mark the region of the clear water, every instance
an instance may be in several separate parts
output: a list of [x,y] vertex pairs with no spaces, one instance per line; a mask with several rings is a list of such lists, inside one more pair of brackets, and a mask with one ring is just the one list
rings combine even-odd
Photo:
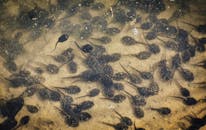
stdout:
[[[142,107],[145,113],[144,118],[138,119],[134,116],[131,104],[128,97],[124,102],[118,104],[101,98],[106,97],[102,94],[92,98],[87,97],[78,99],[74,98],[87,94],[92,88],[97,88],[102,89],[101,84],[94,82],[85,82],[81,81],[73,83],[74,79],[63,80],[62,77],[75,76],[79,74],[88,68],[83,61],[85,56],[74,43],[75,40],[81,46],[92,41],[93,45],[103,45],[106,49],[105,54],[121,53],[121,59],[116,62],[109,63],[115,72],[124,72],[120,65],[121,64],[131,72],[136,73],[130,67],[134,67],[139,70],[146,71],[152,70],[157,62],[164,58],[168,59],[168,64],[175,52],[164,48],[159,40],[155,39],[148,42],[158,44],[161,50],[159,54],[153,55],[148,59],[144,60],[140,60],[129,55],[138,53],[147,49],[144,45],[138,45],[126,46],[121,43],[122,36],[130,36],[138,41],[145,42],[144,35],[149,31],[140,30],[140,23],[135,23],[135,20],[122,24],[117,23],[114,19],[115,15],[115,7],[111,7],[117,2],[114,0],[98,0],[94,2],[102,2],[105,7],[100,10],[92,10],[91,7],[83,7],[79,5],[77,13],[71,16],[67,9],[79,1],[72,0],[69,4],[67,2],[60,6],[57,0],[39,0],[32,2],[29,0],[0,0],[0,46],[1,50],[0,65],[1,71],[0,94],[0,98],[7,100],[18,96],[27,88],[23,86],[16,88],[11,87],[8,80],[4,79],[15,72],[8,70],[5,66],[6,61],[13,59],[19,69],[31,71],[31,75],[39,75],[34,71],[35,67],[40,67],[44,69],[46,64],[54,64],[60,67],[58,74],[50,74],[46,72],[41,75],[43,78],[42,83],[46,86],[51,89],[58,87],[73,85],[78,85],[81,89],[80,94],[72,95],[75,105],[83,101],[88,100],[94,101],[95,106],[87,111],[92,115],[92,119],[86,122],[81,122],[79,126],[75,128],[69,127],[64,123],[64,119],[55,107],[60,107],[59,102],[46,101],[41,100],[36,93],[31,97],[25,97],[24,100],[26,105],[34,105],[39,108],[39,112],[35,114],[29,113],[24,106],[14,118],[18,121],[25,115],[29,115],[31,119],[27,125],[17,128],[24,130],[64,130],[68,129],[89,130],[114,129],[111,127],[103,124],[100,122],[106,122],[114,124],[119,122],[119,117],[112,111],[114,109],[123,115],[131,118],[138,127],[143,127],[147,130],[176,130],[185,128],[189,126],[189,122],[181,118],[187,115],[195,113],[199,117],[205,116],[205,111],[198,113],[205,107],[205,103],[199,103],[193,106],[187,106],[182,104],[181,100],[175,99],[168,96],[180,96],[179,89],[173,81],[163,81],[160,77],[157,69],[154,70],[154,79],[158,84],[160,88],[158,95],[152,96],[146,99],[147,105]],[[193,36],[198,38],[205,37],[205,34],[198,33],[190,26],[181,22],[184,21],[196,25],[205,24],[206,18],[205,12],[206,4],[204,0],[185,2],[189,9],[183,8],[171,0],[165,0],[165,10],[157,14],[158,19],[163,18],[168,19],[177,9],[182,9],[183,15],[169,24],[181,28],[191,33]],[[96,28],[88,38],[82,39],[79,31],[84,28],[78,28],[78,26],[91,20],[89,16],[88,20],[84,20],[80,17],[86,16],[85,12],[89,12],[92,17],[97,16],[103,16],[108,15],[105,18],[108,23],[108,27],[116,27],[120,29],[120,33],[116,35],[108,35]],[[73,48],[72,52],[75,56],[74,61],[77,65],[77,72],[73,73],[69,72],[67,67],[55,62],[52,56],[59,54],[67,48]],[[195,57],[191,58],[189,62],[182,64],[182,67],[190,70],[194,75],[195,79],[193,82],[205,81],[205,70],[191,65],[206,58],[206,52],[197,52]],[[205,98],[205,88],[191,87],[191,83],[184,80],[177,71],[173,77],[184,86],[190,90],[191,96],[197,99]],[[149,109],[152,107],[169,107],[173,112],[167,116],[162,116],[156,112]],[[53,50],[58,39],[62,34],[68,33],[72,30],[73,32],[65,42],[59,43],[55,51]],[[112,39],[112,43],[103,44],[90,38],[98,38],[102,36],[108,36]],[[133,94],[138,94],[135,89],[124,80],[119,82],[123,83],[125,90]],[[37,15],[30,14],[30,19],[20,19],[30,11],[38,8],[44,11]],[[136,12],[142,19],[142,23],[147,20],[148,13],[138,9]],[[140,85],[147,86],[150,82],[145,80]],[[122,91],[115,91],[115,94],[126,94]],[[195,45],[191,37],[189,44]],[[77,25],[76,28],[71,28],[72,25]],[[6,118],[1,117],[0,122]],[[127,10],[123,5],[122,9]],[[128,129],[134,129],[133,126]],[[206,129],[204,126],[202,130]],[[163,37],[162,39],[168,39]]]

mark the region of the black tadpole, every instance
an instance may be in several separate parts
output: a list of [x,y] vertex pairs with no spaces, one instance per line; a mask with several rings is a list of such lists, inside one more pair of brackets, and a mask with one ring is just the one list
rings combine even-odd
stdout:
[[140,77],[139,79],[139,76],[129,73],[129,71],[121,64],[120,63],[121,68],[126,72],[130,81],[131,82],[137,84],[141,83],[142,81]]
[[62,90],[68,94],[76,94],[80,93],[81,89],[81,88],[75,85],[70,85],[72,86],[62,87],[54,87],[61,90]]
[[177,80],[174,80],[176,85],[179,87],[181,95],[184,97],[189,97],[190,95],[190,91],[186,88],[181,85]]
[[78,118],[72,115],[73,113],[72,114],[64,112],[64,111],[57,107],[55,107],[60,113],[60,114],[64,116],[65,123],[70,127],[78,127],[79,125],[79,120],[77,119]]
[[58,39],[58,40],[55,45],[55,49],[54,47],[53,51],[57,50],[56,49],[58,44],[61,43],[66,42],[64,41],[68,40],[69,36],[68,34],[65,34],[61,35]]
[[153,74],[150,72],[145,71],[141,71],[133,67],[131,67],[131,68],[139,73],[141,77],[142,78],[146,80],[153,79]]
[[128,130],[128,126],[124,123],[110,124],[111,123],[101,122],[102,124],[112,127],[116,130]]
[[158,112],[159,114],[164,115],[169,115],[171,112],[170,108],[166,107],[161,107],[159,108],[151,108],[151,110],[154,110]]
[[191,64],[194,66],[201,67],[205,69],[206,69],[206,60],[203,60],[195,64]]
[[118,112],[116,110],[112,110],[120,117],[121,122],[126,124],[127,126],[131,126],[132,125],[132,121],[129,117],[123,116]]
[[198,85],[198,87],[202,88],[206,88],[206,82],[204,81],[200,81],[202,82],[194,82],[189,84],[189,86],[194,85]]
[[24,125],[28,124],[30,120],[30,118],[27,114],[27,116],[23,116],[20,120],[20,122],[18,126],[14,129],[12,130],[15,130]]
[[17,124],[17,121],[13,118],[7,118],[7,119],[0,123],[0,129],[3,130],[10,130],[14,128]]
[[182,21],[182,23],[189,25],[195,28],[196,31],[203,34],[206,34],[206,24],[194,25],[193,24]]
[[89,52],[93,51],[94,47],[89,44],[84,44],[86,45],[80,46],[75,40],[74,42],[79,49],[83,52],[86,53],[91,53]]
[[78,97],[76,98],[81,98],[89,96],[87,97],[94,97],[98,95],[99,95],[100,91],[98,88],[95,88],[91,90],[88,92],[89,93],[83,96]]
[[114,97],[110,97],[100,98],[103,99],[109,100],[115,103],[122,103],[126,98],[127,97],[122,94],[118,94],[116,95],[112,96]]
[[180,67],[178,68],[180,69],[178,69],[181,75],[184,80],[190,82],[194,80],[194,75],[190,70]]
[[103,36],[99,38],[91,38],[91,39],[101,42],[103,44],[107,44],[111,42],[113,40],[109,37],[107,36]]
[[196,105],[198,102],[195,98],[191,97],[184,97],[174,96],[170,96],[174,98],[181,99],[182,100],[184,104],[189,106]]

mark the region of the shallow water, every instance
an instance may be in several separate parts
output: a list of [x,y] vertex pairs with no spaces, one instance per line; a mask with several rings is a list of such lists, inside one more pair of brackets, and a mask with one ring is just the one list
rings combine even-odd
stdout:
[[[125,46],[121,42],[121,38],[128,35],[132,37],[136,40],[145,42],[144,36],[147,32],[139,28],[140,24],[134,21],[130,21],[125,24],[120,24],[115,21],[112,6],[117,1],[113,0],[95,0],[104,3],[105,8],[98,11],[91,10],[91,7],[79,7],[78,13],[71,17],[66,12],[66,8],[70,8],[70,5],[64,9],[60,8],[56,0],[39,0],[35,3],[28,0],[20,1],[12,0],[0,3],[1,14],[0,15],[0,40],[4,39],[17,41],[23,46],[23,50],[19,54],[13,58],[19,69],[31,71],[31,75],[38,75],[34,71],[34,67],[39,66],[43,68],[48,64],[54,64],[61,67],[61,64],[54,61],[51,56],[57,55],[67,48],[73,48],[74,60],[77,64],[77,72],[73,73],[69,72],[65,65],[60,68],[58,74],[50,74],[46,72],[41,75],[45,80],[41,82],[49,88],[55,90],[54,87],[59,87],[72,85],[76,85],[81,88],[81,92],[75,95],[71,95],[74,99],[74,103],[77,104],[87,100],[93,101],[95,105],[90,109],[85,111],[92,115],[92,119],[85,122],[81,122],[77,128],[69,127],[64,123],[64,119],[55,107],[60,107],[60,103],[46,100],[42,101],[36,93],[31,97],[25,97],[24,101],[26,105],[36,105],[39,109],[38,113],[32,114],[27,111],[24,106],[15,117],[18,122],[22,116],[29,115],[31,119],[27,125],[17,128],[23,130],[64,130],[68,129],[89,130],[101,130],[105,129],[112,130],[113,128],[102,124],[101,122],[106,122],[114,124],[119,122],[119,117],[112,111],[114,109],[123,115],[131,118],[138,127],[143,127],[147,130],[181,130],[180,123],[184,124],[186,129],[190,124],[183,117],[190,114],[196,115],[202,118],[206,113],[205,111],[198,113],[206,106],[205,103],[199,103],[193,106],[186,106],[179,100],[169,97],[170,96],[180,96],[179,90],[173,81],[163,81],[160,77],[157,68],[154,72],[154,81],[158,83],[160,89],[158,94],[150,97],[146,98],[147,105],[142,107],[145,113],[144,118],[139,119],[134,116],[131,104],[128,98],[123,102],[118,104],[101,98],[105,97],[101,92],[98,96],[91,98],[87,97],[76,99],[75,98],[86,94],[93,88],[98,88],[102,91],[102,85],[96,82],[73,82],[73,79],[63,80],[62,77],[73,76],[77,75],[88,68],[83,61],[86,55],[74,44],[74,40],[81,45],[91,42],[95,45],[103,45],[106,49],[106,54],[121,53],[121,59],[113,63],[109,63],[115,72],[124,72],[120,65],[121,64],[131,72],[135,72],[129,67],[131,66],[141,70],[147,71],[152,70],[157,62],[164,58],[168,59],[168,65],[171,58],[176,52],[164,48],[159,40],[155,39],[150,41],[160,46],[160,54],[156,54],[145,60],[138,60],[137,58],[127,55],[137,53],[146,50],[146,46],[140,45]],[[71,34],[66,42],[59,43],[55,51],[52,51],[59,37],[63,34],[71,30],[69,27],[70,23],[77,24],[82,24],[88,21],[80,19],[81,12],[89,11],[92,16],[103,16],[107,11],[112,14],[107,16],[108,27],[117,27],[122,31],[114,36],[108,35],[96,29],[94,29],[91,35],[88,39],[81,39],[78,29]],[[200,38],[206,36],[205,34],[198,33],[189,26],[180,21],[185,21],[196,25],[201,24],[205,24],[206,18],[205,14],[197,10],[204,10],[206,4],[204,0],[185,2],[190,6],[190,11],[186,11],[185,15],[170,23],[170,25],[184,29],[191,33],[195,37]],[[0,65],[1,71],[0,94],[0,98],[7,100],[18,96],[27,88],[23,86],[14,89],[5,78],[10,76],[13,72],[7,70],[4,65],[7,59],[9,54],[2,49],[2,44],[0,44],[1,50]],[[18,18],[22,11],[27,12],[36,7],[39,7],[48,11],[51,6],[57,7],[57,9],[48,13],[49,14],[40,18],[47,18],[53,21],[51,27],[33,24],[33,26],[23,24],[18,22]],[[201,68],[190,65],[206,58],[206,52],[196,52],[195,57],[192,57],[189,62],[181,64],[182,67],[188,69],[193,73],[195,78],[194,82],[206,81],[206,70]],[[181,84],[190,90],[191,96],[197,99],[205,98],[205,88],[191,87],[191,83],[184,80],[177,71],[173,77]],[[171,1],[165,0],[165,10],[157,14],[158,19],[163,18],[168,19],[179,6]],[[172,113],[167,116],[163,116],[154,111],[149,110],[152,107],[156,108],[165,106],[171,109]],[[89,38],[97,38],[105,35],[111,37],[112,42],[104,45]],[[125,80],[117,82],[123,83],[125,90],[133,94],[138,94]],[[142,18],[142,22],[144,22],[148,14],[141,10],[136,11]],[[141,85],[146,86],[150,83],[144,79]],[[189,38],[190,44],[194,45],[192,38]],[[115,91],[116,94],[120,93],[124,94],[124,91]],[[71,0],[71,5],[79,2]],[[201,130],[206,129],[206,127],[202,127]],[[6,118],[1,118],[0,121],[2,121]],[[128,129],[134,129],[132,126]],[[17,35],[19,32],[19,38]],[[167,38],[161,38],[165,40]],[[35,21],[35,16],[33,20]]]

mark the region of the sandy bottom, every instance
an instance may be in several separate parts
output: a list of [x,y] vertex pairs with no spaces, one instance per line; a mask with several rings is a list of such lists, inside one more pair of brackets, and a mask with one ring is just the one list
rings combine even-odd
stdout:
[[[68,127],[64,122],[64,120],[54,106],[59,107],[61,104],[48,101],[42,101],[35,95],[25,99],[25,104],[35,105],[40,108],[39,112],[35,114],[28,113],[25,107],[17,114],[16,119],[19,120],[22,115],[31,115],[31,120],[28,125],[24,126],[18,129],[27,130],[78,130],[110,130],[114,129],[99,122],[104,122],[117,123],[119,120],[117,116],[112,109],[114,109],[124,115],[130,117],[135,122],[138,127],[143,127],[149,130],[164,130],[179,130],[178,122],[184,122],[188,127],[189,123],[187,121],[180,119],[186,115],[194,113],[198,113],[201,109],[206,107],[206,103],[198,103],[197,105],[188,107],[182,104],[181,101],[167,97],[170,96],[179,95],[178,87],[172,82],[164,82],[159,77],[156,70],[154,74],[155,81],[159,84],[160,90],[159,94],[148,98],[147,101],[147,105],[143,108],[145,112],[145,117],[141,119],[138,119],[134,117],[132,109],[128,99],[122,103],[118,104],[112,103],[111,101],[100,99],[104,97],[102,94],[94,98],[75,99],[75,103],[78,103],[84,100],[92,100],[96,105],[88,111],[93,117],[92,119],[86,122],[80,123],[79,127],[75,128]],[[59,65],[46,55],[53,55],[58,54],[66,48],[71,47],[75,55],[74,61],[78,64],[78,72],[75,74],[70,74],[65,66],[62,67],[57,75],[42,74],[46,80],[44,84],[49,87],[71,85],[72,80],[63,80],[60,78],[67,76],[79,75],[86,68],[82,61],[84,57],[82,54],[72,41],[76,40],[83,45],[86,41],[77,40],[75,36],[71,36],[68,41],[64,42],[63,44],[59,44],[55,52],[51,52],[58,38],[61,34],[61,32],[58,21],[52,29],[44,30],[44,33],[39,38],[34,41],[30,41],[28,34],[30,32],[24,32],[23,36],[20,40],[25,41],[29,40],[29,42],[24,45],[26,51],[21,55],[19,55],[15,62],[19,65],[23,64],[23,68],[33,71],[30,66],[36,66],[35,62],[40,62],[46,64],[53,63]],[[114,25],[122,29],[121,33],[112,37],[112,43],[105,45],[108,54],[116,53],[129,54],[139,52],[146,48],[143,46],[139,45],[128,47],[121,44],[120,38],[126,35],[134,36],[136,40],[142,40],[142,31],[138,29],[139,33],[136,37],[129,28],[137,26],[130,23],[124,26],[116,25],[112,23],[108,26]],[[160,60],[166,51],[166,58],[169,59],[174,53],[174,52],[166,50],[161,46],[161,53],[153,56],[147,60],[141,61],[131,57],[123,56],[120,61],[111,64],[115,72],[123,71],[119,64],[120,63],[127,67],[132,66],[142,70],[149,70],[153,64]],[[195,82],[201,81],[205,81],[206,79],[205,75],[206,71],[200,68],[191,67],[190,63],[194,63],[203,59],[205,59],[206,53],[199,53],[193,58],[192,58],[188,64],[183,64],[183,68],[188,68],[195,74]],[[0,98],[8,98],[17,96],[26,88],[9,88],[7,82],[1,79],[0,86]],[[90,83],[78,82],[74,84],[81,87],[82,92],[72,97],[77,97],[81,95],[85,95],[90,89],[95,87],[100,88],[102,87],[96,83]],[[153,107],[159,107],[161,106],[166,106],[172,109],[172,113],[168,116],[162,116],[148,108]],[[205,97],[206,89],[187,87],[190,91],[192,96],[197,99]],[[198,20],[203,18],[191,13],[180,19],[181,20],[187,21],[199,24]],[[172,14],[172,6],[167,6],[166,10],[157,17],[162,18],[166,18]],[[5,77],[11,75],[2,65],[4,59],[0,57],[1,72]],[[12,10],[8,13],[15,15],[17,8],[12,1],[6,6]],[[188,83],[183,80],[178,73],[175,73],[175,77],[183,86],[188,86]],[[135,90],[129,85],[124,82],[121,82],[125,85],[125,89],[130,92],[136,94]],[[112,2],[108,0],[101,0],[105,3],[106,7],[110,7]],[[179,23],[179,26],[187,30],[192,30],[186,25]],[[103,35],[100,33],[93,33],[93,37]],[[102,14],[102,12],[90,12],[94,15]],[[70,21],[78,21],[77,17],[74,16]],[[201,37],[198,33],[192,32],[194,36]],[[202,112],[198,117],[202,117],[206,112]],[[65,13],[62,13],[57,19],[63,17]],[[154,40],[155,44],[159,42],[158,40]],[[142,84],[149,84],[146,81]],[[192,20],[190,16],[194,16]],[[206,129],[205,127],[200,130]]]

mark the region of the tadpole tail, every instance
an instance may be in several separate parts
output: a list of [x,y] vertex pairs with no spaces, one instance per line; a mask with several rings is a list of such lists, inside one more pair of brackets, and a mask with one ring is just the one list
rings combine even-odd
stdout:
[[111,98],[104,97],[102,98],[98,98],[100,99],[107,100],[111,100]]
[[54,48],[51,52],[54,52],[56,49],[59,42],[57,41]]
[[84,98],[82,97],[87,97],[89,95],[83,95],[85,96],[80,96],[75,98],[75,99]]
[[198,64],[206,64],[206,60],[204,60],[197,63]]
[[140,74],[141,72],[137,69],[131,66],[129,67],[136,71]]
[[170,97],[178,99],[182,99],[181,100],[185,98],[177,96],[168,96]]
[[79,78],[78,74],[77,76],[74,76],[62,77],[62,79],[72,79]]
[[10,130],[16,130],[22,126],[24,126],[22,124],[18,124],[17,126]]
[[133,83],[129,81],[124,81],[131,85],[135,88],[137,88],[135,89],[142,88]]
[[61,91],[62,90],[57,89],[58,92],[64,96],[66,95]]
[[194,82],[189,84],[206,84],[206,82],[204,81],[200,82]]
[[191,26],[195,28],[196,26],[190,23],[184,22],[186,21],[180,21],[183,23]]
[[75,40],[74,42],[77,47],[77,48],[81,50],[81,48],[77,42]]
[[65,116],[68,116],[68,114],[59,108],[55,106],[53,107],[59,111],[59,112]]
[[136,43],[147,46],[147,43],[142,42],[138,41],[136,41]]
[[192,85],[200,85],[197,87],[202,88],[206,88],[206,82],[205,81],[201,81],[203,82],[199,82],[187,84],[189,85],[190,88],[191,86]]
[[158,111],[158,108],[156,108],[150,107],[151,110]]
[[118,112],[114,109],[113,110],[116,114],[122,118],[123,116]]
[[126,94],[132,97],[133,95],[128,92],[125,90],[123,90]]
[[174,80],[175,83],[179,88],[183,88],[181,84],[175,79]]
[[134,126],[135,130],[136,130],[137,127],[134,120],[133,123],[134,121]]
[[198,64],[189,64],[195,67],[203,67],[203,69],[205,65],[201,63],[196,63]]
[[157,38],[158,40],[164,43],[167,43],[165,41],[158,37]]
[[0,77],[0,79],[5,80],[11,82],[11,79],[10,79],[6,77],[2,77],[4,78]]
[[126,68],[120,63],[119,63],[122,69],[129,75],[130,75],[130,74]]
[[60,89],[61,90],[65,88],[62,87],[52,87],[58,90]]
[[75,41],[74,42],[77,47],[81,52],[81,53],[85,58],[86,56],[82,51],[80,45]]
[[102,124],[109,126],[114,127],[115,125],[109,123],[103,122],[99,122]]
[[82,79],[79,79],[75,80],[72,82],[70,83],[72,84],[77,82],[84,81]]
[[96,38],[90,38],[90,39],[98,41],[98,39]]

